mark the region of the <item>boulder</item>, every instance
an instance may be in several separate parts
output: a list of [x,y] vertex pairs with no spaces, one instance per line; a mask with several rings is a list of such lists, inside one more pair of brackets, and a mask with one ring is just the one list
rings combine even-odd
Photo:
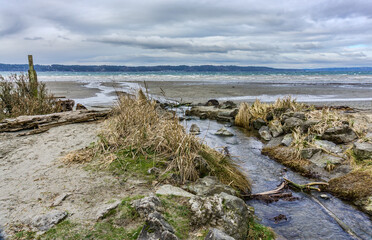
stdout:
[[306,148],[302,149],[300,154],[302,158],[306,159],[310,159],[314,154],[321,151],[321,149],[317,148]]
[[248,231],[248,227],[249,221],[251,214],[245,202],[241,199],[235,196],[230,195],[226,193],[221,193],[213,196],[205,197],[198,197],[198,196],[191,198],[189,202],[191,207],[190,208],[193,214],[191,220],[192,224],[201,226],[205,225],[209,225],[213,227],[217,227],[235,239],[246,239]]
[[173,227],[168,223],[160,213],[155,211],[155,212],[149,214],[143,227],[137,239],[138,240],[178,240],[178,238],[175,234]]
[[334,153],[339,154],[337,153],[342,153],[342,149],[334,143],[326,140],[315,140],[314,143],[315,145],[328,151]]
[[306,120],[303,124],[303,130],[306,131],[311,127],[319,123],[319,120],[311,119]]
[[154,212],[159,211],[161,212],[163,209],[160,199],[152,194],[148,197],[143,198],[132,202],[132,205],[140,215],[140,216],[144,217]]
[[259,134],[261,137],[262,138],[267,141],[270,141],[272,137],[272,135],[271,134],[268,126],[262,126],[259,130]]
[[344,124],[344,125],[336,127],[328,128],[324,133],[322,136],[322,139],[331,141],[338,144],[347,143],[351,142],[352,141],[357,138],[357,135],[355,133],[348,125]]
[[220,107],[222,109],[232,109],[237,107],[237,106],[234,102],[230,101],[226,101],[222,103]]
[[183,197],[191,197],[195,196],[195,195],[188,192],[178,187],[173,186],[168,184],[160,186],[156,192],[156,194],[163,195],[171,195]]
[[364,142],[360,143],[361,142],[355,142],[353,148],[354,153],[357,158],[357,159],[362,160],[372,159],[372,144],[368,142]]
[[234,238],[228,235],[224,232],[216,228],[211,228],[207,234],[204,240],[235,240]]
[[266,147],[276,147],[281,145],[282,143],[283,138],[282,136],[280,137],[275,137],[270,140],[265,146]]
[[297,127],[301,127],[301,129],[304,123],[304,120],[294,117],[290,117],[288,118],[284,121],[284,123],[283,130],[287,132],[288,132],[293,129]]
[[192,124],[189,130],[190,133],[195,135],[199,135],[200,133],[200,129],[198,125],[196,124]]
[[281,117],[282,121],[284,121],[288,119],[293,117],[296,118],[300,119],[304,121],[306,120],[306,116],[304,112],[286,112],[284,113],[283,113]]
[[325,168],[328,164],[332,164],[336,166],[342,164],[342,163],[344,160],[343,158],[334,156],[332,155],[321,152],[317,152],[319,153],[315,153],[309,160],[317,166],[321,168]]
[[68,216],[68,213],[64,211],[63,211],[54,210],[49,213],[44,215],[40,215],[35,217],[31,220],[31,225],[41,231],[47,231],[55,225],[62,221],[63,220]]
[[283,128],[280,122],[281,121],[275,120],[274,120],[269,123],[269,128],[271,133],[274,138],[279,136],[280,135],[284,132]]
[[218,130],[215,134],[215,135],[224,136],[234,136],[234,134],[229,131],[224,127],[222,127],[222,128]]
[[257,130],[259,130],[262,126],[266,126],[267,125],[266,121],[262,120],[264,119],[259,118],[255,120],[252,122],[252,124],[253,128]]
[[210,101],[209,99],[205,105],[206,106],[213,106],[218,107],[219,105],[219,104],[218,100],[214,99],[210,99]]
[[283,138],[281,142],[283,145],[289,147],[292,143],[293,139],[292,134],[286,134]]
[[236,191],[232,188],[219,182],[219,181],[216,177],[212,176],[208,176],[203,178],[199,178],[195,183],[190,184],[185,188],[191,192],[199,196],[210,196],[216,194],[222,193],[223,192],[227,193],[231,195],[236,195]]

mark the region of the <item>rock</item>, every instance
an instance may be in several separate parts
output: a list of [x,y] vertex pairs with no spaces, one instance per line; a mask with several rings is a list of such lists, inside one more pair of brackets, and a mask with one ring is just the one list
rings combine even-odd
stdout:
[[178,238],[175,234],[174,230],[172,227],[164,218],[160,213],[155,211],[155,212],[149,214],[147,218],[146,222],[141,231],[137,239],[138,240],[178,240]]
[[300,119],[305,121],[306,120],[306,116],[304,112],[294,112],[293,115],[293,117]]
[[228,235],[224,232],[216,228],[211,228],[205,238],[205,240],[235,240],[234,238]]
[[321,149],[317,148],[306,148],[302,149],[300,154],[302,158],[306,159],[310,159],[314,154],[321,151]]
[[199,135],[200,133],[200,129],[198,125],[196,124],[192,124],[189,130],[190,133],[195,135]]
[[195,196],[195,195],[188,192],[178,187],[173,186],[168,184],[158,187],[160,188],[156,191],[156,194],[163,195],[171,195],[183,197],[191,197]]
[[228,144],[233,145],[238,145],[239,143],[238,139],[235,137],[231,138],[226,138],[225,142]]
[[152,213],[156,211],[162,211],[163,209],[161,202],[159,198],[153,195],[149,195],[151,196],[147,197],[137,200],[133,201],[132,205],[141,216],[147,216]]
[[309,129],[307,128],[311,128],[310,127],[319,123],[319,120],[311,119],[306,120],[303,124],[303,130],[305,131]]
[[355,144],[354,142],[353,150],[355,155],[357,159],[361,160],[372,159],[372,144],[368,142],[361,142],[363,143],[356,142]]
[[339,157],[320,152],[316,153],[309,159],[309,160],[317,166],[321,168],[324,168],[328,165],[326,164],[340,165],[344,160],[343,158]]
[[314,143],[315,145],[328,151],[334,153],[342,153],[342,149],[334,143],[326,140],[315,140]]
[[52,207],[59,206],[62,202],[64,200],[69,196],[72,194],[69,193],[64,193],[62,194],[55,199],[53,203],[52,203],[50,207]]
[[218,114],[216,118],[217,121],[222,122],[233,122],[233,118],[229,116],[226,116]]
[[283,130],[287,132],[288,132],[293,129],[297,127],[302,127],[302,126],[304,123],[305,122],[301,119],[295,117],[291,117],[287,119],[284,122]]
[[324,199],[328,200],[331,198],[326,194],[321,194],[320,197]]
[[322,139],[331,141],[338,144],[351,142],[352,141],[357,138],[357,136],[353,130],[347,125],[346,124],[341,126],[327,129],[322,136]]
[[230,195],[226,193],[221,193],[213,196],[205,197],[194,197],[189,200],[191,210],[193,214],[191,220],[192,224],[201,226],[209,224],[211,227],[217,226],[226,233],[232,237],[236,239],[243,239],[247,236],[248,230],[248,225],[251,214],[247,206],[243,200],[235,196]]
[[208,118],[208,115],[205,113],[201,113],[199,116],[200,119],[203,120]]
[[239,111],[239,109],[233,109],[235,110],[231,111],[230,115],[231,117],[235,118]]
[[203,178],[199,178],[195,183],[190,184],[186,187],[189,191],[194,193],[199,196],[210,196],[216,194],[222,193],[223,192],[227,193],[231,195],[236,195],[236,191],[232,188],[219,182],[219,181],[216,177],[212,176],[208,176]]
[[252,124],[253,128],[257,130],[259,130],[262,126],[266,126],[267,125],[266,121],[262,120],[264,119],[259,118],[255,120],[252,122]]
[[288,147],[290,146],[293,140],[292,134],[286,134],[283,138],[283,140],[281,142],[282,144]]
[[229,131],[224,127],[222,127],[222,128],[218,130],[215,134],[215,135],[224,136],[234,136],[234,134]]
[[274,120],[269,123],[269,128],[271,133],[274,138],[279,136],[280,135],[284,132],[283,128],[280,122],[281,121],[275,120]]
[[272,137],[272,135],[271,134],[268,126],[262,126],[259,130],[259,134],[261,137],[262,138],[267,141],[270,141]]
[[210,99],[210,101],[209,99],[205,105],[206,106],[213,106],[218,107],[219,105],[219,104],[218,100],[214,99]]
[[83,105],[79,103],[76,105],[76,110],[86,110],[87,108]]
[[68,111],[72,111],[75,104],[75,101],[70,99],[66,100],[58,100],[58,104],[60,105],[62,113],[63,112]]
[[271,139],[265,146],[266,147],[276,147],[281,145],[282,143],[283,137],[275,137]]
[[68,216],[68,213],[64,211],[63,211],[54,210],[49,213],[45,215],[42,215],[34,217],[31,222],[31,225],[41,231],[47,231],[55,225],[62,221],[63,220]]
[[103,219],[108,212],[118,207],[121,202],[120,200],[114,200],[116,201],[110,204],[105,205],[101,207],[96,216],[96,220],[98,220]]
[[237,106],[234,102],[230,101],[226,101],[222,103],[220,107],[222,109],[232,109],[237,107]]

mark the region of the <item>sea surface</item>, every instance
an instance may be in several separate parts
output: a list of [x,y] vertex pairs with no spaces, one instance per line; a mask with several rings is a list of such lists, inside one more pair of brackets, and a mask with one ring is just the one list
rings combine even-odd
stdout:
[[[221,87],[233,84],[240,85],[249,84],[254,88],[260,88],[270,90],[267,94],[265,91],[254,94],[241,94],[237,96],[228,95],[219,97],[219,100],[248,101],[253,101],[256,99],[266,102],[270,102],[274,101],[279,97],[283,97],[289,94],[300,102],[371,102],[372,107],[372,72],[342,71],[343,72],[329,71],[309,72],[305,71],[299,72],[275,73],[267,72],[187,72],[166,71],[162,72],[140,72],[136,73],[130,72],[38,72],[38,79],[45,82],[53,82],[74,81],[88,84],[84,87],[93,88],[98,88],[101,92],[95,97],[84,103],[90,105],[89,102],[96,104],[111,104],[114,98],[111,93],[115,91],[135,91],[139,89],[144,82],[174,82],[180,85],[204,86],[213,85],[221,85]],[[11,72],[0,72],[1,76],[8,76]],[[116,83],[115,87],[111,87],[104,83]]]

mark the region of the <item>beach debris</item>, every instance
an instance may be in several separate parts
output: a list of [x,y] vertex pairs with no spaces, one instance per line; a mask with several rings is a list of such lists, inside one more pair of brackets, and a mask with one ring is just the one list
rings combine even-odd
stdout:
[[218,130],[215,134],[215,135],[224,136],[234,136],[234,134],[229,131],[224,127],[222,127],[222,128]]
[[279,215],[272,218],[273,221],[274,219],[275,223],[276,224],[277,224],[281,222],[282,221],[286,221],[288,220],[286,216],[287,215],[281,214],[279,214]]
[[[34,130],[33,134],[42,132],[48,130],[49,128],[68,124],[86,122],[94,121],[106,118],[111,111],[109,110],[98,111],[92,110],[78,110],[80,111],[75,111],[55,113],[43,115],[21,116],[15,118],[5,119],[0,122],[0,132],[15,132],[23,130]],[[24,133],[20,136],[29,135]]]
[[329,200],[331,198],[326,194],[322,194],[319,196],[323,199]]
[[199,135],[200,133],[200,129],[198,125],[196,124],[192,124],[189,130],[190,133],[194,135]]
[[57,102],[61,107],[61,111],[63,112],[68,111],[72,111],[75,104],[75,101],[70,99],[66,100],[58,100],[58,102]]

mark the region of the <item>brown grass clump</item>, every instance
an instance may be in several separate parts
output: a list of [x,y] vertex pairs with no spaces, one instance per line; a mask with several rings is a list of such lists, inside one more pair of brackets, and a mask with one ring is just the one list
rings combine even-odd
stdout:
[[231,161],[229,158],[201,143],[201,141],[193,135],[187,134],[184,128],[175,117],[169,117],[169,113],[157,108],[156,102],[148,100],[141,90],[138,98],[124,96],[120,99],[112,117],[107,120],[100,135],[99,150],[103,152],[110,153],[125,149],[129,150],[132,157],[151,155],[155,156],[155,161],[158,159],[167,160],[167,165],[166,172],[174,172],[180,175],[183,182],[187,180],[194,181],[199,178],[200,172],[197,166],[201,155],[211,171],[210,174],[218,177],[220,181],[245,192],[250,189],[250,184],[246,178]]
[[280,118],[281,114],[288,110],[295,111],[302,111],[310,108],[306,105],[301,103],[297,103],[297,102],[289,96],[283,98],[279,98],[272,104],[265,103],[261,103],[258,99],[251,105],[247,103],[241,103],[240,106],[239,111],[235,119],[235,125],[243,127],[247,129],[251,129],[252,123],[255,120],[259,118],[266,121],[269,114],[271,114],[273,118]]
[[0,119],[11,117],[16,117],[22,115],[35,115],[46,114],[60,111],[60,105],[47,90],[45,84],[38,82],[37,89],[38,89],[38,93],[37,97],[34,97],[31,91],[31,85],[29,82],[28,75],[20,75],[12,74],[6,79],[0,75]]
[[278,147],[264,147],[262,150],[262,154],[266,155],[271,158],[275,159],[280,163],[290,168],[307,176],[311,176],[313,175],[306,166],[309,165],[309,161],[304,159],[299,158],[296,150],[297,149],[280,146],[276,146]]
[[333,193],[337,196],[344,199],[351,201],[368,197],[372,195],[372,173],[371,169],[366,169],[360,168],[353,171],[343,176],[336,178],[330,180],[327,190]]
[[94,154],[95,154],[93,149],[91,148],[86,148],[74,151],[73,151],[69,153],[65,156],[62,159],[62,161],[68,164],[77,163],[84,163],[93,160]]

